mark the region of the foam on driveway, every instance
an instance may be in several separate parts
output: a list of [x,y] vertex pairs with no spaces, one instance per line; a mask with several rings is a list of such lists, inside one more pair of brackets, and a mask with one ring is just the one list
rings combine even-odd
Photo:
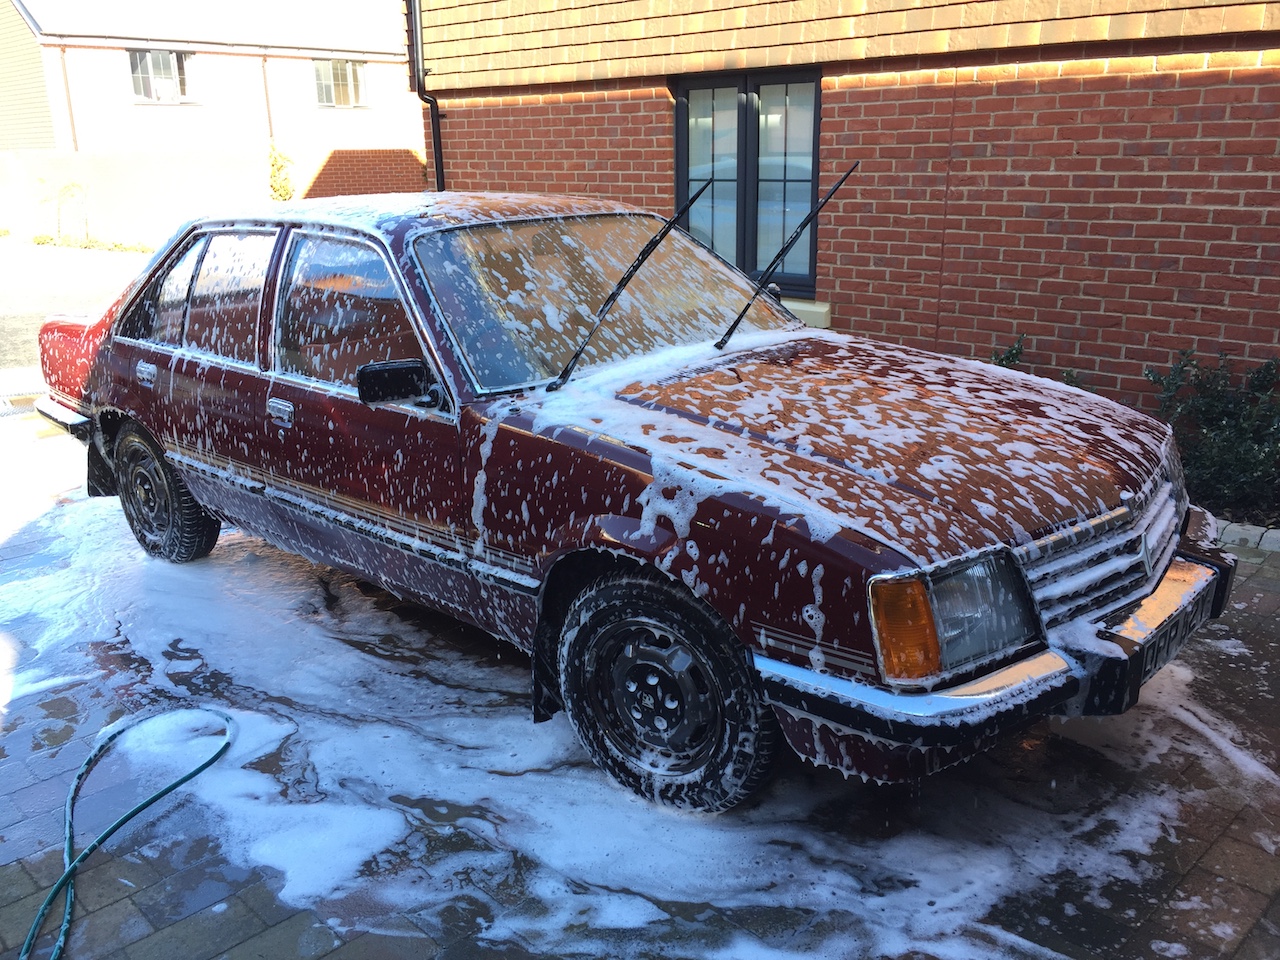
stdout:
[[[789,760],[756,805],[717,817],[653,807],[615,785],[589,762],[563,718],[532,724],[528,658],[490,638],[228,528],[209,559],[181,567],[143,556],[114,500],[84,497],[82,449],[67,438],[40,439],[37,419],[0,420],[0,444],[25,469],[6,472],[0,510],[0,772],[43,770],[9,789],[15,816],[0,808],[0,863],[29,863],[61,840],[32,834],[35,787],[56,796],[98,729],[136,711],[177,710],[122,737],[120,758],[94,775],[89,809],[161,783],[206,756],[221,728],[191,707],[209,703],[234,715],[238,729],[231,753],[118,841],[140,865],[171,848],[157,840],[202,826],[231,874],[265,882],[288,916],[301,910],[335,934],[328,951],[368,933],[422,938],[422,950],[461,942],[520,955],[706,957],[1041,957],[1090,950],[1109,957],[1196,955],[1267,935],[1263,914],[1275,911],[1280,869],[1240,875],[1240,862],[1280,845],[1280,780],[1276,775],[1277,712],[1270,688],[1277,651],[1274,594],[1248,585],[1277,582],[1280,565],[1248,567],[1229,616],[1207,629],[1143,691],[1143,702],[1126,716],[1041,725],[981,760],[927,781],[918,813],[887,813],[868,787]],[[162,911],[145,896],[165,879],[128,895],[151,926],[135,930],[132,951],[165,933]],[[0,908],[0,951],[16,943],[8,912]],[[210,923],[242,916],[225,901]]]

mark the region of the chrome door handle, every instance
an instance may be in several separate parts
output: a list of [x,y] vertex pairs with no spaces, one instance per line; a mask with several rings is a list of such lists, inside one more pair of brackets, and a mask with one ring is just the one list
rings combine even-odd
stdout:
[[292,427],[294,416],[294,405],[288,401],[276,398],[272,398],[267,401],[267,412],[273,422],[281,426]]
[[158,374],[158,368],[156,364],[143,360],[139,360],[135,367],[135,373],[137,381],[140,385],[149,389],[153,388]]

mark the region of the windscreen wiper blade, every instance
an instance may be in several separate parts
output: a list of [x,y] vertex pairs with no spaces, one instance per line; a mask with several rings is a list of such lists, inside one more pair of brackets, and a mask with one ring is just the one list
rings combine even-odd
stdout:
[[596,312],[593,325],[559,376],[547,385],[547,392],[556,391],[563,386],[572,373],[589,343],[602,324],[604,318],[635,274],[667,235],[713,182],[710,178],[698,189],[645,245]]
[[715,344],[717,349],[723,349],[738,327],[752,305],[769,282],[774,273],[781,264],[801,235],[835,193],[858,167],[861,161],[857,161],[829,190],[826,194],[807,215],[761,274],[753,293],[725,333]]

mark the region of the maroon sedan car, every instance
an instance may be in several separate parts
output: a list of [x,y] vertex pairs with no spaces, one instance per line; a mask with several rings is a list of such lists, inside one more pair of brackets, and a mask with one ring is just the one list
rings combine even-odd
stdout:
[[663,221],[625,205],[569,197],[445,194],[316,200],[250,218],[201,220],[182,229],[104,317],[91,325],[51,320],[40,333],[50,416],[87,441],[89,493],[118,496],[138,541],[152,555],[189,562],[211,551],[225,522],[475,624],[531,653],[536,720],[564,709],[594,761],[629,788],[660,802],[712,810],[728,809],[758,788],[783,742],[808,760],[880,782],[914,779],[963,760],[1042,716],[1118,713],[1226,600],[1235,562],[1212,547],[1213,519],[1189,504],[1169,427],[1094,395],[992,366],[805,328],[769,295],[756,300],[730,342],[715,344],[752,295],[752,281],[678,230],[662,241],[587,341],[599,308]]

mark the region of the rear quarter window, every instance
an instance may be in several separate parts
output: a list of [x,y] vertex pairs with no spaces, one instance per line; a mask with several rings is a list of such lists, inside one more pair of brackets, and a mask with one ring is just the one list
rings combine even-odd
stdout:
[[178,259],[152,280],[144,292],[134,303],[120,325],[119,332],[121,336],[152,341],[175,346],[182,342],[190,287],[208,237],[200,237],[191,243]]

